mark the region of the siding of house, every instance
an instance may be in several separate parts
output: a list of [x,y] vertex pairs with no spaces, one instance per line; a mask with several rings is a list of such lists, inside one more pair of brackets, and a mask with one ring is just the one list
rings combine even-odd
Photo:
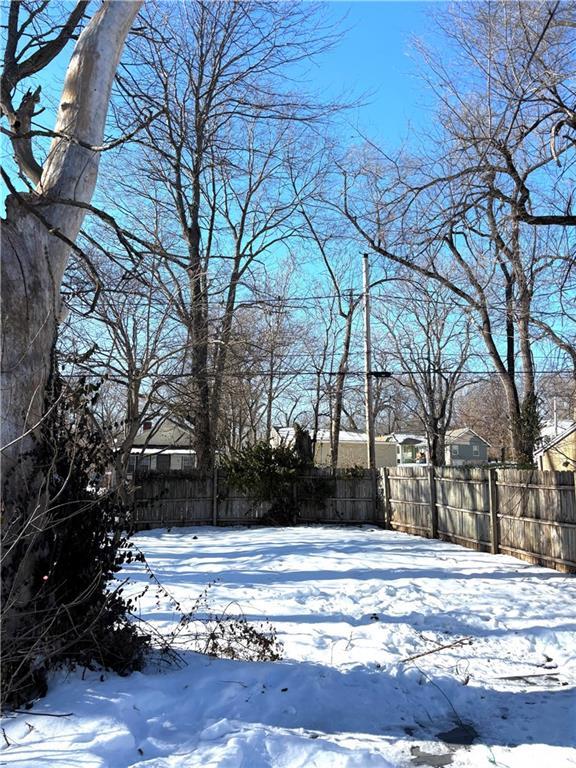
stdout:
[[189,470],[195,468],[196,464],[196,459],[195,454],[191,453],[187,455],[182,453],[173,453],[168,450],[154,454],[154,453],[141,454],[134,450],[130,458],[129,471],[133,472],[137,466],[140,471],[158,471],[160,472]]
[[537,460],[540,470],[567,471],[576,470],[576,431],[573,432],[546,450],[544,450]]
[[446,445],[445,456],[446,464],[454,466],[462,465],[485,464],[488,460],[488,445],[479,437],[473,434],[468,435],[464,435],[454,442]]
[[[367,456],[367,437],[364,433],[342,431],[340,435],[338,459],[338,468],[367,467],[368,463]],[[381,438],[376,437],[376,468],[391,467],[396,465],[396,445],[386,442]],[[329,467],[331,463],[331,450],[328,430],[320,430],[316,442],[314,458],[317,467]],[[277,446],[285,442],[289,445],[293,442],[293,430],[283,428],[279,431],[273,428],[270,441],[273,446]]]
[[[338,468],[347,468],[356,466],[366,468],[368,463],[367,460],[367,445],[363,442],[356,442],[352,443],[340,442],[338,458]],[[376,466],[379,468],[387,466],[390,467],[396,465],[396,446],[389,444],[376,441]],[[319,466],[330,466],[330,445],[324,441],[320,441],[316,443],[315,458],[315,463]]]

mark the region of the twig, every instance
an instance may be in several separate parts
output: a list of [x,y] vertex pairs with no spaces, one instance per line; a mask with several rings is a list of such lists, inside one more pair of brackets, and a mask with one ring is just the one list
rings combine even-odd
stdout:
[[244,683],[240,681],[232,680],[221,680],[217,682],[235,684],[237,684],[243,687],[244,688],[248,688],[247,684]]
[[58,718],[73,716],[74,714],[73,712],[67,713],[57,713],[37,712],[33,712],[29,710],[23,710],[13,709],[12,712],[19,714],[25,714],[33,716],[53,717]]
[[423,652],[401,660],[400,663],[407,663],[414,660],[422,657],[428,655],[438,652],[442,650],[461,645],[465,643],[472,643],[472,637],[470,636],[458,640],[449,644],[442,645],[428,651]]
[[519,675],[501,677],[493,678],[491,679],[498,680],[519,680],[531,678],[546,677],[557,677],[557,672],[552,671],[544,673],[540,673]]
[[94,152],[105,152],[127,142],[142,130],[149,126],[155,119],[162,115],[164,110],[160,110],[154,113],[149,114],[145,121],[137,126],[134,130],[108,143],[100,145],[94,145],[83,141],[74,136],[61,132],[41,128],[37,129],[31,129],[25,132],[15,132],[0,126],[0,132],[14,140],[20,140],[37,136],[63,139],[77,145]]
[[[416,664],[416,667],[422,676],[424,676],[429,682],[432,685],[436,688],[445,699],[453,711],[457,721],[460,726],[464,726],[464,722],[462,720],[458,712],[450,699],[440,686],[434,681],[432,677],[419,667]],[[429,713],[428,712],[429,719],[432,720]]]

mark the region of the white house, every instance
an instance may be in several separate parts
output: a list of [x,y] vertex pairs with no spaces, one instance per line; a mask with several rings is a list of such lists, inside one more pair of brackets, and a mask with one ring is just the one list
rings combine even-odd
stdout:
[[426,440],[424,436],[405,433],[392,433],[383,438],[388,443],[394,446],[396,453],[396,459],[395,464],[401,465],[419,463],[422,456],[425,458]]
[[142,430],[134,440],[129,459],[129,471],[156,471],[160,472],[175,471],[186,471],[196,467],[196,453],[192,447],[193,441],[193,431],[166,418],[154,424],[150,421],[144,421]]

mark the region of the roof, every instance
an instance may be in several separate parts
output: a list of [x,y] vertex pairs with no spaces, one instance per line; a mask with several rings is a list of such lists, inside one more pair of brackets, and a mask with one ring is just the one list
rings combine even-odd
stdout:
[[148,430],[140,432],[135,438],[133,442],[133,447],[139,447],[144,446],[148,448],[187,448],[191,446],[193,439],[193,434],[191,429],[187,429],[176,424],[168,419],[165,419]]
[[463,437],[463,435],[468,433],[473,435],[483,442],[487,445],[491,444],[483,438],[470,428],[466,427],[455,429],[446,431],[446,443],[448,444],[458,442],[459,438]]
[[408,444],[417,445],[422,444],[426,442],[426,438],[424,436],[407,433],[392,433],[383,438],[386,442],[400,444]]
[[570,419],[564,420],[548,420],[543,423],[540,432],[540,440],[553,439],[570,429],[576,422]]
[[565,438],[569,436],[576,431],[576,422],[572,422],[570,426],[561,433],[557,435],[535,451],[535,455],[540,455],[544,453],[548,450],[564,440]]
[[[366,432],[359,432],[344,430],[339,430],[339,443],[358,443],[365,444],[368,439]],[[294,429],[290,427],[280,427],[275,429],[279,436],[288,443],[294,439]],[[324,442],[329,443],[331,439],[330,431],[325,429],[321,429],[317,431],[317,442]],[[382,442],[386,441],[386,437],[376,437],[376,442]]]

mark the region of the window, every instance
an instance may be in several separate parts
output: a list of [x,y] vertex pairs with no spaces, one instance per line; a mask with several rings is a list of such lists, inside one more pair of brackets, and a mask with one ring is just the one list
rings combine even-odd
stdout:
[[459,447],[458,445],[454,445],[452,446],[451,447],[451,453],[452,457],[456,457],[455,458],[459,456]]
[[134,473],[136,466],[136,456],[132,454],[128,456],[128,472]]
[[146,472],[150,471],[150,455],[142,455],[138,456],[137,467],[140,472]]
[[158,454],[156,458],[156,467],[157,471],[162,472],[166,472],[170,470],[170,454]]
[[182,457],[182,471],[187,471],[192,470],[195,466],[195,455],[189,454],[183,454]]
[[474,457],[479,457],[480,455],[480,446],[476,444],[473,444],[472,448],[472,452]]

